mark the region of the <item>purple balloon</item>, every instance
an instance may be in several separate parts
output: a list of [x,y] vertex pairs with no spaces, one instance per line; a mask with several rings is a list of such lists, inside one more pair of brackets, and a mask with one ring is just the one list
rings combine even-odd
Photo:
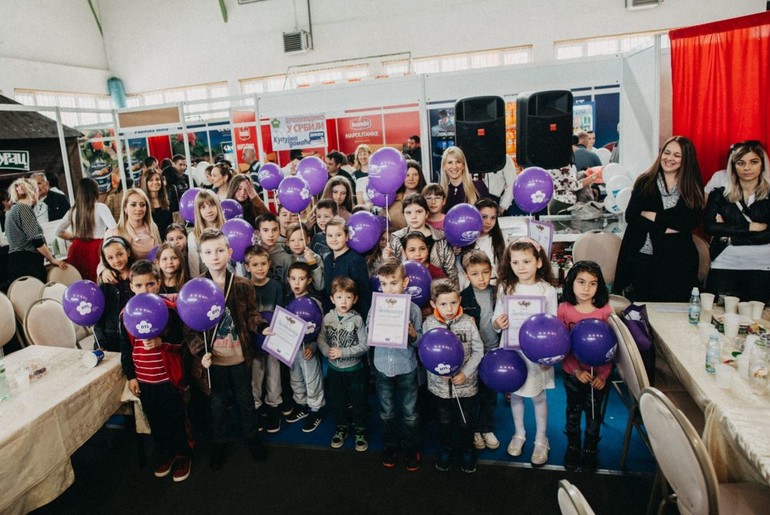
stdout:
[[[252,333],[252,338],[253,350],[257,352],[262,352],[264,343],[266,337],[260,333]],[[269,323],[272,323],[273,311],[263,311],[259,313],[265,321]]]
[[418,352],[420,358],[424,366],[428,372],[441,376],[451,376],[462,366],[464,357],[464,350],[461,343],[455,334],[445,328],[437,327],[424,333],[419,343]]
[[617,341],[615,335],[606,322],[596,319],[584,319],[577,323],[572,329],[571,334],[572,350],[575,356],[580,362],[590,366],[598,366],[607,363],[612,360],[615,355],[617,348]]
[[243,262],[245,250],[252,244],[254,229],[249,223],[242,219],[238,218],[234,218],[226,221],[221,228],[222,232],[227,236],[230,248],[232,249],[232,259],[239,262]]
[[280,204],[293,213],[298,213],[304,210],[311,202],[311,193],[307,182],[299,176],[292,176],[290,177],[285,177],[281,182],[278,188],[278,197]]
[[430,290],[432,279],[426,266],[414,261],[406,261],[404,264],[409,282],[404,292],[412,295],[412,301],[422,308],[430,299]]
[[87,280],[80,280],[73,283],[67,287],[62,298],[62,303],[66,316],[74,323],[83,326],[93,326],[101,317],[105,308],[105,298],[103,292],[94,282]]
[[386,208],[393,204],[396,197],[396,193],[384,194],[379,192],[370,187],[368,187],[366,191],[367,195],[372,203],[374,205],[381,208]]
[[198,277],[185,283],[180,290],[176,300],[177,310],[181,319],[189,328],[200,332],[207,331],[215,327],[224,314],[225,310],[225,299],[222,290],[210,279],[203,277]]
[[514,200],[518,207],[524,211],[531,214],[544,209],[552,198],[554,186],[552,177],[547,171],[542,168],[536,167],[529,167],[516,177],[513,187],[513,192]]
[[160,245],[156,245],[149,251],[146,257],[147,260],[151,261],[155,261],[156,257],[157,257],[157,253],[159,246]]
[[382,231],[380,224],[376,216],[369,212],[365,211],[359,211],[350,216],[348,223],[348,231],[349,235],[348,246],[355,251],[362,254],[367,252],[379,243],[380,238]]
[[283,177],[281,170],[275,163],[266,163],[260,167],[257,173],[257,178],[261,187],[268,190],[273,190],[277,189]]
[[195,223],[195,200],[201,189],[197,188],[191,188],[184,192],[179,200],[179,213],[182,218],[189,223]]
[[123,323],[127,331],[136,339],[146,340],[154,338],[161,335],[165,328],[168,322],[169,315],[167,306],[162,298],[156,294],[148,293],[140,293],[131,298],[127,303],[123,311]]
[[382,147],[373,153],[370,158],[368,171],[369,185],[375,190],[384,194],[394,194],[404,182],[407,171],[406,160],[401,152],[391,147]]
[[528,374],[527,365],[516,351],[499,348],[487,353],[482,359],[479,368],[479,373],[481,381],[492,390],[501,393],[514,392],[521,388],[526,381]]
[[286,309],[308,323],[314,325],[313,330],[305,335],[305,342],[314,341],[321,329],[322,325],[323,315],[321,310],[316,302],[308,296],[303,296],[293,300],[287,305]]
[[385,232],[388,226],[388,222],[385,216],[380,215],[376,217],[379,223],[381,228],[381,232]]
[[562,361],[571,348],[570,335],[569,331],[562,321],[553,315],[540,313],[532,316],[525,320],[519,331],[519,342],[523,353],[529,360],[544,366],[551,366]]
[[322,193],[326,185],[328,178],[328,173],[327,168],[323,160],[316,156],[310,156],[302,159],[297,166],[297,175],[306,181],[312,195],[317,195]]
[[483,221],[480,212],[472,205],[466,203],[462,203],[452,207],[447,213],[444,220],[444,230],[447,241],[455,247],[464,247],[475,243],[481,233],[483,226]]
[[226,221],[243,215],[243,208],[239,202],[234,199],[223,199],[220,204]]

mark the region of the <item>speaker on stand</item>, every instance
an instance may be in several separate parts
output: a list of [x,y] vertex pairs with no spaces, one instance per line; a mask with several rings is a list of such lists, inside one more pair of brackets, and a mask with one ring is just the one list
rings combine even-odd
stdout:
[[572,116],[573,97],[571,92],[562,90],[521,93],[517,98],[517,160],[519,165],[523,167],[537,166],[546,169],[557,169],[572,162],[572,141],[573,121]]
[[500,171],[505,166],[506,158],[505,129],[505,102],[501,97],[493,96],[482,96],[462,99],[457,101],[455,105],[456,145],[462,149],[468,162],[468,170],[474,174],[482,174]]

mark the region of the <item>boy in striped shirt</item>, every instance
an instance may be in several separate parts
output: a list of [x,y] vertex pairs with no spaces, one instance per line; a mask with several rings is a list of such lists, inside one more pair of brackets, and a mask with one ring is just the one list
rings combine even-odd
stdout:
[[[159,463],[154,472],[156,477],[164,477],[173,472],[173,480],[177,482],[184,481],[190,475],[192,450],[188,439],[185,414],[181,391],[181,354],[183,339],[181,322],[175,309],[169,309],[169,319],[162,336],[146,340],[136,339],[126,331],[124,325],[120,323],[121,363],[131,392],[140,398],[159,453]],[[151,293],[158,294],[160,287],[160,272],[156,264],[146,260],[139,260],[131,266],[129,278],[132,294]],[[168,308],[175,308],[173,303],[166,300]]]

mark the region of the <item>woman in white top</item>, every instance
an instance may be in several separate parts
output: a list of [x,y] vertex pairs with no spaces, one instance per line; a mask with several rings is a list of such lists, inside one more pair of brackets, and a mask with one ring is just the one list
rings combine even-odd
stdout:
[[355,192],[358,204],[371,204],[369,197],[366,192],[368,185],[368,175],[369,159],[372,153],[371,148],[365,144],[360,144],[356,149],[354,155],[354,164],[355,170],[353,174],[356,187]]
[[76,268],[84,279],[96,282],[96,274],[100,259],[100,249],[107,230],[115,227],[116,223],[109,209],[105,204],[97,202],[98,194],[98,185],[92,178],[83,178],[79,181],[76,194],[74,207],[67,212],[56,229],[57,236],[72,242],[68,250],[67,261]]

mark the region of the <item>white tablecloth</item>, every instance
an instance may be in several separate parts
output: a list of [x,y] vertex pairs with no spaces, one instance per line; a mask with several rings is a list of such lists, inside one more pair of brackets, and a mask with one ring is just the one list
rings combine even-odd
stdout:
[[[97,431],[121,404],[120,397],[125,381],[120,365],[120,354],[107,352],[103,361],[95,368],[86,368],[81,361],[82,355],[87,351],[37,346],[31,346],[6,356],[5,363],[12,389],[12,398],[0,403],[0,513],[26,513],[53,500],[68,488],[75,478],[69,457]],[[27,391],[19,391],[15,385],[14,374],[28,360],[35,360],[46,364],[47,374],[32,383]]]
[[[647,310],[659,350],[705,415],[704,441],[710,453],[719,482],[746,481],[770,484],[770,391],[761,397],[752,393],[747,379],[735,376],[730,390],[717,387],[715,375],[705,372],[706,343],[700,336],[696,325],[689,324],[685,304],[671,304],[647,303]],[[723,341],[723,360],[731,359],[730,352],[735,349]],[[711,313],[703,311],[701,321],[710,321]],[[673,308],[681,308],[679,312],[671,312]]]

